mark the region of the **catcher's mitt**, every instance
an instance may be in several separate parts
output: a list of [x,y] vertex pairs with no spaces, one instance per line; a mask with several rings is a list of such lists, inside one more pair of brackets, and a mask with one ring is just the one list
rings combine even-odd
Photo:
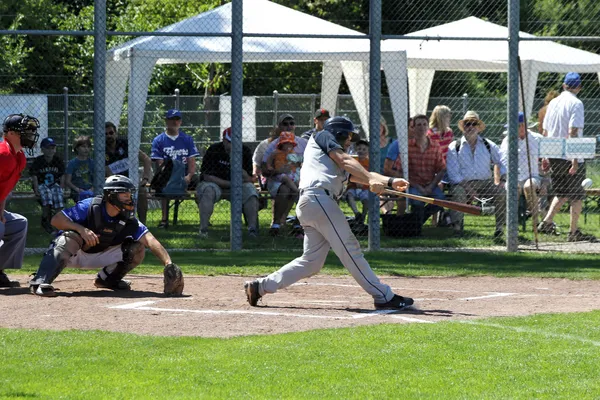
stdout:
[[173,263],[167,264],[164,269],[164,293],[168,296],[181,296],[184,288],[184,280],[182,272],[179,266]]

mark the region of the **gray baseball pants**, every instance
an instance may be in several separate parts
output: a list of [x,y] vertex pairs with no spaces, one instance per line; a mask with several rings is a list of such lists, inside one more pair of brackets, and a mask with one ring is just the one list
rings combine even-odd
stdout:
[[20,269],[22,266],[26,241],[28,222],[24,216],[6,211],[4,211],[5,223],[0,222],[0,270],[9,269]]

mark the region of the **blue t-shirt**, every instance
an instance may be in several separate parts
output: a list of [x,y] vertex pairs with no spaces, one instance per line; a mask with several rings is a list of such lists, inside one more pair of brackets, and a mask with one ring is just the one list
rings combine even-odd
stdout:
[[[70,208],[62,210],[62,213],[73,222],[74,222],[88,228],[88,211],[94,198],[89,198],[79,202],[74,206]],[[148,232],[148,228],[136,219],[138,227],[135,233],[132,237],[135,241],[139,241],[140,238]],[[106,207],[101,207],[103,220],[110,223],[115,222],[117,218],[110,217],[106,211]]]
[[391,143],[388,147],[388,148],[386,156],[382,156],[382,160],[386,160],[384,159],[387,158],[393,161],[394,161],[398,158],[399,154],[399,148],[397,140],[395,140],[391,142]]
[[71,160],[70,160],[67,166],[66,173],[71,175],[71,182],[77,187],[84,190],[89,190],[92,186],[94,169],[93,168],[93,163],[92,159],[80,160],[76,158]]
[[164,132],[153,139],[151,150],[151,158],[154,160],[170,158],[174,160],[178,160],[186,165],[186,174],[187,172],[187,157],[195,157],[199,155],[192,137],[180,131],[176,139],[171,138]]
[[[388,140],[388,142],[385,147],[380,148],[380,168],[379,173],[383,173],[384,164],[386,156],[390,155],[389,154],[389,150],[393,147],[394,147],[393,143],[398,141],[394,140],[395,141]],[[396,149],[398,149],[398,147],[396,144]]]

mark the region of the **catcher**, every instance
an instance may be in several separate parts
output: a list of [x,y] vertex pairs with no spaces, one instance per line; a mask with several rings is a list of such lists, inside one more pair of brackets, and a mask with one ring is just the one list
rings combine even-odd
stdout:
[[116,290],[131,290],[131,282],[123,279],[125,275],[143,262],[146,246],[164,265],[164,292],[168,295],[182,295],[184,281],[180,268],[171,262],[170,256],[161,244],[149,231],[147,227],[136,219],[134,215],[135,204],[131,195],[135,193],[136,187],[129,178],[121,175],[113,175],[106,179],[103,189],[103,195],[79,201],[74,207],[58,212],[51,220],[53,226],[62,231],[56,238],[45,253],[35,276],[29,283],[31,293],[39,296],[54,297],[56,293],[52,283],[65,267],[86,268],[101,268],[94,282],[97,288]]

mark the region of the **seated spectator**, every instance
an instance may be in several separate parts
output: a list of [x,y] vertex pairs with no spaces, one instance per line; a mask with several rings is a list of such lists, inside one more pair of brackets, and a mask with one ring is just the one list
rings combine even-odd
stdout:
[[[500,151],[496,144],[479,136],[485,128],[485,124],[474,111],[468,111],[458,124],[459,128],[463,133],[463,137],[451,143],[447,155],[447,167],[449,180],[452,187],[451,191],[454,201],[466,203],[478,196],[482,198],[491,198],[490,202],[495,206],[495,214],[496,226],[493,239],[502,240],[506,219],[506,193],[504,187],[506,172],[506,167],[502,162]],[[463,235],[463,224],[464,214],[451,209],[450,216],[455,235],[459,236]],[[500,184],[495,184],[492,171],[492,164],[499,166],[501,175]]]
[[[413,124],[413,137],[408,140],[408,150],[409,180],[410,184],[408,193],[440,199],[446,198],[438,185],[445,174],[446,168],[439,144],[427,136],[428,126],[428,118],[424,115],[417,115],[412,118]],[[384,174],[395,177],[403,177],[403,170],[398,142],[393,141],[384,163]],[[422,224],[426,222],[428,218],[436,212],[441,210],[441,207],[409,199],[409,204],[412,208],[412,212],[418,215]]]
[[302,138],[307,140],[311,137],[317,132],[323,130],[323,126],[325,122],[330,116],[329,111],[323,108],[321,108],[315,111],[314,118],[313,120],[315,127],[305,132],[301,136]]
[[94,170],[93,162],[89,157],[91,149],[91,142],[89,136],[78,136],[75,140],[74,149],[76,157],[68,162],[66,171],[65,186],[71,189],[71,198],[76,202],[89,198],[94,196],[93,180]]
[[[363,225],[365,218],[368,213],[368,209],[369,187],[366,185],[362,185],[349,181],[347,187],[346,198],[349,205],[355,216],[354,223]],[[355,158],[365,170],[369,171],[369,142],[361,139],[355,145],[355,150],[357,154]],[[356,202],[357,200],[361,202],[362,206],[362,212],[359,212]]]
[[284,184],[295,193],[298,193],[298,186],[300,174],[300,169],[302,162],[293,149],[297,146],[294,134],[290,132],[282,132],[279,139],[276,150],[272,152],[267,161],[267,168],[273,180]]
[[[126,139],[118,137],[117,128],[115,124],[109,121],[105,123],[105,138],[106,146],[105,173],[106,177],[114,175],[120,175],[129,177],[129,165],[128,142]],[[137,208],[139,221],[146,224],[148,206],[147,191],[146,185],[149,184],[152,178],[152,166],[150,157],[140,150],[138,157],[143,166],[143,175],[140,181],[139,188],[137,195]]]
[[64,203],[63,190],[65,186],[65,166],[63,161],[56,153],[56,144],[52,138],[47,137],[41,141],[40,147],[43,154],[35,158],[30,168],[30,172],[34,194],[40,198],[42,209],[41,226],[49,233],[55,232],[50,222],[53,215],[64,207]]
[[[221,199],[230,200],[230,191],[231,183],[230,179],[231,169],[230,157],[231,149],[231,127],[223,131],[221,142],[213,144],[207,149],[202,161],[200,182],[196,191],[196,198],[200,213],[200,229],[199,234],[202,239],[208,237],[208,229],[210,218],[214,210],[214,204]],[[242,145],[242,198],[243,210],[248,226],[249,237],[258,237],[258,193],[252,181],[252,152],[248,146]]]
[[449,145],[454,139],[454,135],[452,130],[450,127],[451,115],[451,109],[448,107],[443,105],[439,105],[434,108],[429,121],[429,129],[427,134],[431,139],[439,144],[444,161],[446,160]]
[[[182,122],[182,116],[180,111],[175,109],[170,109],[165,115],[166,128],[164,132],[154,138],[152,142],[151,159],[156,161],[159,167],[167,157],[176,162],[182,163],[184,167],[184,180],[188,190],[195,190],[198,180],[195,173],[196,169],[195,158],[199,155],[192,137],[186,134],[180,129]],[[158,227],[165,228],[168,226],[168,198],[162,201],[162,219]]]

